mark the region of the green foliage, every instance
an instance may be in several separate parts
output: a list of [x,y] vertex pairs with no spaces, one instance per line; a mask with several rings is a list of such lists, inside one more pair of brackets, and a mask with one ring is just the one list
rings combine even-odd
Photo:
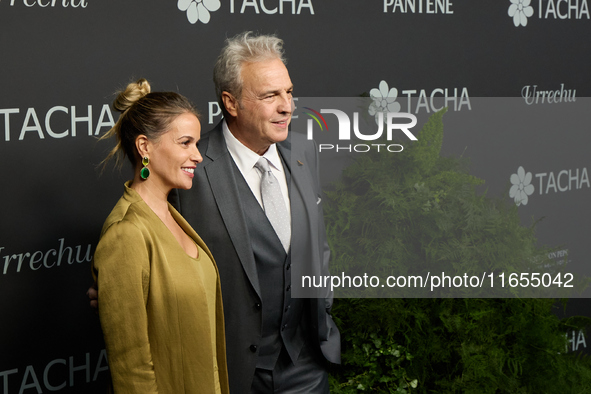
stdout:
[[[333,370],[331,378],[331,394],[372,392],[379,393],[396,393],[399,388],[415,393],[588,393],[591,386],[591,363],[588,358],[566,354],[566,326],[553,312],[557,301],[549,299],[351,299],[335,299],[333,314],[342,332],[343,358],[342,366]],[[372,356],[361,352],[359,344],[368,344],[369,351],[375,351],[370,342],[378,341],[391,352]],[[399,358],[391,354],[392,348],[398,351]],[[416,388],[407,386],[412,381],[416,381]]]
[[[522,226],[516,206],[505,200],[491,198],[477,192],[477,187],[485,182],[467,173],[467,163],[461,159],[440,157],[443,134],[443,110],[431,116],[418,135],[418,141],[414,141],[400,153],[365,153],[352,165],[345,169],[341,181],[334,184],[333,190],[327,191],[328,202],[326,211],[329,242],[332,252],[331,272],[345,272],[350,275],[362,275],[367,272],[383,278],[392,275],[425,274],[429,272],[444,272],[450,275],[474,275],[481,277],[483,273],[500,272],[511,273],[534,272],[539,265],[552,263],[547,256],[549,250],[537,247],[533,224],[529,227]],[[448,289],[444,296],[450,297],[475,296],[493,296],[488,285],[479,289]],[[392,294],[392,289],[371,288],[364,290],[363,296],[378,297],[385,296],[384,290]],[[360,296],[360,289],[352,291],[341,288],[337,290],[337,297]],[[526,289],[520,288],[520,296],[535,296],[534,288]],[[399,290],[398,296],[416,296],[416,290]],[[501,291],[499,284],[495,290]]]
[[[384,310],[379,299],[374,299],[369,303],[364,299],[337,300],[335,317],[341,330],[343,350],[342,357],[342,368],[332,372],[330,379],[332,393],[345,394],[365,392],[394,393],[410,393],[418,386],[418,379],[410,378],[405,369],[413,358],[405,346],[399,344],[400,336],[395,336],[396,324],[391,324],[398,319],[390,320],[393,316],[389,314],[383,314]],[[390,299],[394,304],[402,301],[397,299]]]
[[[444,295],[458,298],[401,298],[358,298],[384,296],[379,288],[363,289],[334,289],[337,297],[356,296],[336,299],[333,312],[342,333],[343,365],[331,372],[331,390],[332,394],[373,392],[378,393],[584,393],[591,387],[591,363],[586,359],[565,354],[567,322],[561,322],[552,311],[557,301],[546,298],[459,298],[466,295],[462,287]],[[466,163],[460,159],[440,157],[443,134],[442,116],[445,110],[432,116],[418,135],[418,140],[405,147],[403,153],[367,153],[345,170],[342,178],[327,195],[326,222],[333,258],[330,269],[333,274],[389,276],[422,273],[435,267],[437,271],[451,274],[493,272],[529,272],[548,262],[548,249],[537,247],[534,226],[522,227],[515,205],[477,192],[483,181],[469,174]],[[490,297],[483,288],[481,296]]]
[[350,343],[352,350],[344,354],[343,363],[349,366],[344,375],[345,382],[340,383],[332,378],[333,385],[337,385],[339,393],[356,393],[360,391],[377,391],[388,393],[408,393],[411,388],[417,387],[418,379],[410,380],[400,366],[403,362],[413,359],[404,346],[397,345],[391,338],[381,338],[375,333],[371,333],[368,338],[357,336],[352,337]]

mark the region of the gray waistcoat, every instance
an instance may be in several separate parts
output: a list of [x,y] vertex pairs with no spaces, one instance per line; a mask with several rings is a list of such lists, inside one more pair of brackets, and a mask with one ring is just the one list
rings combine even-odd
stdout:
[[[301,324],[305,299],[291,299],[291,262],[290,253],[286,254],[277,236],[260,205],[242,176],[236,176],[240,198],[247,225],[258,274],[261,290],[262,334],[261,341],[259,345],[257,367],[264,369],[272,370],[284,345],[292,361],[296,361],[304,341],[304,336]],[[285,165],[288,186],[290,183],[290,174]],[[238,168],[234,165],[235,173],[240,174]]]

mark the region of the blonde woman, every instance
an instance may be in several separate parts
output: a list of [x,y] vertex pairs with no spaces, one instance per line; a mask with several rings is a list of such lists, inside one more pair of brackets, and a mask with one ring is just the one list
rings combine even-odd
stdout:
[[100,299],[99,314],[104,335],[115,393],[166,393],[225,394],[229,392],[226,363],[223,314],[219,276],[215,262],[206,245],[179,213],[166,200],[173,188],[190,189],[193,185],[194,168],[203,160],[197,147],[201,129],[196,110],[186,98],[174,92],[150,92],[150,86],[144,78],[128,85],[114,101],[114,107],[122,113],[116,124],[103,138],[115,137],[118,143],[106,160],[115,156],[119,165],[124,157],[128,157],[134,170],[133,180],[126,182],[123,195],[107,218],[94,256],[93,271]]

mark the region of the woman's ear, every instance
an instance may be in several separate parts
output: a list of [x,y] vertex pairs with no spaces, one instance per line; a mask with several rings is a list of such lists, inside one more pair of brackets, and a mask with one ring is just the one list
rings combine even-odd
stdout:
[[148,138],[144,135],[140,135],[136,138],[135,142],[136,148],[140,157],[141,158],[145,157],[149,157],[151,147]]

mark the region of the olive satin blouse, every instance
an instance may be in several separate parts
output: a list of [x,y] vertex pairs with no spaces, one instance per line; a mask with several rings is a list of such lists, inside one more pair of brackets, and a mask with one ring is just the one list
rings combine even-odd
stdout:
[[222,303],[219,276],[214,260],[206,245],[179,213],[169,203],[169,210],[176,221],[198,246],[199,255],[196,259],[188,256],[168,228],[134,190],[130,188],[127,182],[123,195],[105,222],[93,262],[93,274],[98,285],[100,318],[105,340],[115,394],[140,393],[166,393],[225,394],[229,392],[228,385]]

